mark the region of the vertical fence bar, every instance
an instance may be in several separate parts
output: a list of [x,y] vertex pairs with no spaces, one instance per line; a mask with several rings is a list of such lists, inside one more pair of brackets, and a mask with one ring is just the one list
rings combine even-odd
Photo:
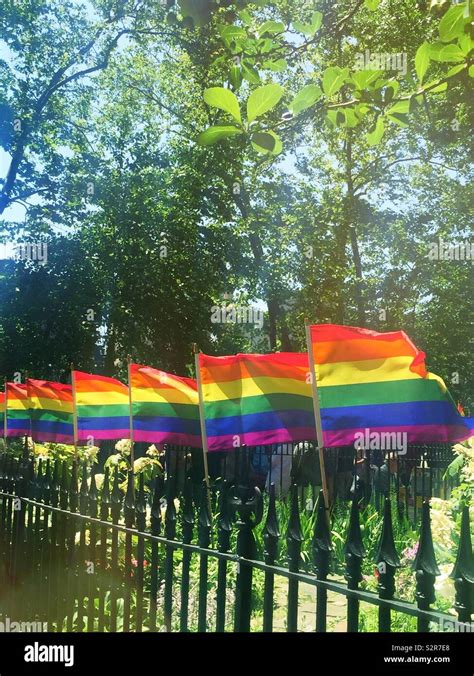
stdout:
[[[429,610],[431,605],[435,600],[434,584],[436,576],[440,574],[437,564],[434,551],[430,520],[430,508],[429,501],[424,501],[422,508],[422,517],[420,539],[417,554],[414,562],[413,567],[416,572],[416,597],[418,608],[422,610]],[[418,632],[429,632],[429,620],[422,617],[418,617]]]
[[[136,617],[135,632],[141,632],[143,625],[143,599],[144,577],[145,555],[145,542],[143,536],[138,536],[137,548],[136,581]],[[135,506],[136,526],[138,531],[143,533],[145,531],[146,519],[146,505],[144,487],[144,477],[142,472],[139,476],[139,487],[136,498]]]
[[[84,631],[84,626],[83,622],[84,614],[84,605],[85,591],[87,583],[86,558],[87,554],[86,541],[86,533],[87,527],[85,519],[80,519],[79,527],[80,531],[78,558],[78,579],[77,612],[77,626],[76,630],[80,632]],[[82,515],[87,515],[88,505],[88,486],[87,467],[84,461],[82,468],[82,477],[79,492],[79,510]]]
[[[263,514],[263,502],[261,494],[256,486],[253,490],[248,487],[248,476],[242,477],[242,483],[233,488],[229,498],[231,508],[239,514],[236,524],[238,530],[237,541],[237,555],[243,558],[250,559],[254,558],[256,549],[253,529],[261,522]],[[241,633],[250,631],[250,625],[252,605],[252,584],[253,570],[251,565],[239,562],[238,567],[236,586],[236,597],[234,617],[234,631]]]
[[[99,567],[99,573],[100,577],[99,581],[98,600],[98,631],[101,632],[105,630],[105,607],[106,591],[105,587],[106,579],[107,554],[108,538],[108,529],[106,525],[100,525],[100,532]],[[110,495],[110,486],[109,467],[105,467],[103,484],[101,493],[100,510],[100,518],[102,522],[107,522],[111,504]]]
[[[348,533],[344,550],[346,561],[346,567],[345,576],[348,585],[348,589],[357,590],[360,582],[362,580],[361,569],[362,559],[365,553],[361,535],[359,516],[359,503],[356,495],[353,496]],[[355,597],[348,597],[347,602],[347,632],[357,632],[359,621],[359,600]]]
[[[199,582],[198,623],[198,632],[204,632],[207,630],[207,607],[208,585],[208,555],[202,552],[200,553]],[[198,543],[201,548],[208,548],[210,543],[211,535],[211,515],[209,509],[208,490],[205,480],[201,488],[200,504],[198,520]]]
[[[132,584],[131,580],[132,572],[132,536],[130,532],[125,532],[124,587],[123,620],[123,633],[130,632],[131,595],[131,590]],[[125,524],[127,528],[133,528],[135,510],[134,489],[134,476],[133,469],[128,471],[127,480],[127,489],[124,504],[124,514]]]
[[[173,572],[174,546],[170,545],[166,545],[165,564],[164,601],[164,620],[166,631],[170,632],[172,628]],[[165,518],[165,535],[168,540],[174,540],[176,536],[176,511],[174,501],[174,477],[168,476],[166,481],[167,487],[166,494],[167,498]]]
[[[290,572],[298,572],[300,563],[301,549],[303,538],[300,521],[298,505],[298,485],[292,484],[290,494],[290,515],[286,537],[288,550],[289,568]],[[299,585],[298,580],[290,578],[288,582],[287,632],[296,632],[298,628],[298,593]]]
[[[318,500],[317,513],[312,544],[314,566],[317,578],[321,580],[326,580],[329,572],[330,557],[332,550],[329,521],[322,490],[320,491]],[[317,588],[316,612],[316,632],[326,632],[327,626],[327,589],[320,587]]]
[[460,539],[456,561],[450,578],[454,579],[455,593],[455,602],[454,606],[458,614],[458,619],[460,623],[469,623],[474,612],[474,557],[471,539],[469,516],[469,505],[464,505],[462,512]]
[[[230,542],[232,527],[232,521],[229,509],[229,482],[224,479],[221,483],[219,497],[218,538],[218,548],[220,552],[228,552],[230,547]],[[226,616],[227,569],[227,561],[224,559],[219,559],[218,564],[218,572],[216,602],[216,632],[225,632]]]
[[[186,479],[183,491],[182,520],[182,536],[184,544],[188,544],[192,542],[194,521],[193,502],[193,485],[191,477],[189,475]],[[180,628],[180,632],[188,632],[189,596],[191,552],[184,550],[182,556],[181,589]]]
[[[110,598],[110,632],[117,632],[117,607],[118,595],[119,573],[119,532],[113,527],[111,535],[111,575]],[[114,473],[113,485],[111,497],[111,515],[113,524],[118,525],[122,506],[122,496],[119,484],[119,474],[117,466]]]
[[[152,541],[151,546],[151,575],[150,588],[149,615],[150,631],[156,631],[157,627],[157,609],[158,587],[159,573],[158,569],[159,561],[159,546],[156,541]],[[155,477],[151,508],[151,535],[160,536],[162,522],[161,515],[161,499],[163,487],[163,481],[161,476]]]
[[[280,535],[278,520],[276,510],[276,505],[275,484],[271,483],[269,489],[269,501],[267,515],[263,533],[264,547],[264,560],[267,565],[274,565],[278,556],[279,541]],[[273,628],[274,585],[274,574],[269,571],[265,571],[264,586],[263,615],[263,632],[272,632]]]
[[[77,565],[77,554],[75,545],[77,520],[72,516],[68,525],[68,559],[69,571],[66,582],[67,610],[67,632],[73,631],[75,600],[78,594],[79,584]],[[72,466],[69,494],[69,510],[74,513],[78,511],[78,468],[76,459],[74,459]]]
[[[87,631],[90,632],[94,631],[95,619],[95,602],[97,587],[97,565],[96,548],[97,534],[96,525],[90,520],[89,531],[90,542],[89,549],[89,559],[86,563],[86,569],[88,577],[88,595],[87,618]],[[91,471],[90,484],[88,499],[88,513],[93,518],[97,518],[98,504],[98,499],[95,471]]]
[[[379,599],[386,600],[392,599],[395,591],[395,583],[394,578],[396,568],[400,567],[400,561],[395,546],[393,531],[390,498],[385,498],[382,533],[376,557],[376,561],[378,573],[378,581]],[[380,632],[391,632],[391,611],[389,606],[382,604],[378,610],[378,627]]]
[[[67,605],[67,598],[66,581],[69,575],[67,556],[67,537],[68,517],[62,513],[58,515],[58,539],[59,547],[58,551],[59,563],[56,567],[56,583],[57,595],[56,614],[57,630],[62,632]],[[67,510],[68,506],[68,488],[67,463],[63,460],[61,471],[61,475],[59,489],[59,506],[61,510]]]
[[[58,516],[56,511],[52,510],[51,515],[50,540],[50,545],[48,561],[48,578],[47,601],[47,613],[49,630],[52,631],[55,618],[55,602],[58,592],[55,585],[57,578],[55,567],[57,564],[57,550],[58,546],[57,542],[58,536],[57,528]],[[49,495],[51,506],[57,507],[59,500],[59,461],[55,460],[53,468]]]

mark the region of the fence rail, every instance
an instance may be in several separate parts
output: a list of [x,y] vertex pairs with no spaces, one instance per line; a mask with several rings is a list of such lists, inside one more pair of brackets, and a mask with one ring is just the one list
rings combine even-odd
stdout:
[[[330,578],[332,548],[327,510],[320,495],[312,534],[302,533],[297,485],[291,487],[288,518],[283,539],[278,521],[274,484],[265,498],[243,470],[237,482],[217,481],[208,493],[205,486],[186,477],[177,505],[177,480],[171,473],[156,477],[148,492],[143,479],[128,472],[123,492],[118,469],[110,477],[107,468],[101,490],[97,490],[95,474],[84,464],[79,482],[77,464],[35,462],[26,453],[18,460],[7,453],[0,457],[0,555],[1,559],[0,616],[2,622],[40,622],[51,631],[275,631],[276,587],[286,582],[286,631],[298,631],[299,597],[302,585],[316,589],[314,631],[327,631],[329,593],[345,600],[346,631],[360,631],[360,604],[378,608],[378,631],[391,631],[394,613],[416,618],[418,632],[434,629],[470,631],[473,608],[474,567],[467,506],[463,512],[458,555],[454,569],[457,617],[433,610],[437,569],[430,526],[429,503],[423,502],[418,554],[414,564],[416,580],[416,603],[394,598],[396,572],[400,564],[394,541],[390,498],[384,498],[383,526],[375,562],[378,572],[378,593],[360,589],[364,544],[359,521],[359,498],[353,497],[345,543],[345,583]],[[312,563],[302,561],[302,547],[307,537],[311,537]],[[258,557],[256,532],[260,529],[263,541],[262,560]]]

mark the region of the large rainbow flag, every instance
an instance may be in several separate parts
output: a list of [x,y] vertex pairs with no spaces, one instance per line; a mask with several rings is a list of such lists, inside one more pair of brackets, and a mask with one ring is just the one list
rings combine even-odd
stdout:
[[307,354],[283,353],[271,354],[238,354],[234,356],[215,357],[199,354],[199,362],[203,404],[206,422],[206,432],[209,451],[225,450],[244,445],[249,446],[301,441],[315,439],[315,428]]
[[26,384],[6,382],[6,437],[13,437],[30,436],[30,406],[28,397]]
[[74,444],[72,386],[43,380],[27,379],[27,392],[30,404],[31,434],[33,441],[42,442],[51,442],[69,444]]
[[98,375],[94,375],[79,371],[73,371],[72,376],[77,418],[78,441],[103,440],[112,440],[124,438],[130,438],[129,421],[129,396],[127,386],[113,378]]
[[173,375],[153,368],[136,364],[130,364],[130,381],[133,412],[134,440],[138,441],[167,443],[200,448],[202,444],[200,430],[198,395],[196,381],[190,378]]
[[310,326],[311,347],[315,365],[317,388],[321,412],[324,446],[352,445],[356,437],[367,430],[371,432],[406,432],[408,444],[437,443],[449,443],[463,440],[474,434],[474,420],[460,415],[442,379],[426,370],[424,353],[418,350],[407,335],[402,331],[382,333],[355,327],[328,324]]

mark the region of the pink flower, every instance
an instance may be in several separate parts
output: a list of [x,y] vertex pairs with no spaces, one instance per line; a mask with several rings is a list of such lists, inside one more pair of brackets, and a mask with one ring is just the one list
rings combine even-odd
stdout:
[[409,547],[404,550],[403,552],[403,556],[409,560],[414,560],[416,557],[418,550],[419,543],[415,543],[413,547]]

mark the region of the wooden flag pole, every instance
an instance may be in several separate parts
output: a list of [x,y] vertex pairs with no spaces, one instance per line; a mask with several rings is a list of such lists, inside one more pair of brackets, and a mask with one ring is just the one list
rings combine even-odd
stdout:
[[133,473],[134,467],[134,439],[133,416],[132,387],[131,382],[131,368],[132,360],[129,354],[127,359],[128,381],[129,407],[129,417],[130,439],[130,464]]
[[76,391],[76,387],[74,371],[74,364],[72,363],[70,364],[71,372],[72,400],[73,402],[73,433],[74,455],[76,461],[78,457],[78,421],[77,410]]
[[207,455],[208,451],[207,442],[207,438],[205,422],[204,404],[202,394],[202,386],[199,363],[199,351],[195,342],[193,345],[193,350],[195,358],[195,370],[198,389],[199,412],[200,418],[201,435],[202,439],[203,460],[205,479],[206,485],[209,493],[210,488],[208,466],[208,459]]
[[305,329],[308,355],[311,381],[312,394],[318,449],[322,482],[322,487],[325,505],[326,509],[329,509],[329,499],[324,456],[323,435],[322,426],[320,406],[317,389],[317,382],[314,358],[309,321],[305,317]]

